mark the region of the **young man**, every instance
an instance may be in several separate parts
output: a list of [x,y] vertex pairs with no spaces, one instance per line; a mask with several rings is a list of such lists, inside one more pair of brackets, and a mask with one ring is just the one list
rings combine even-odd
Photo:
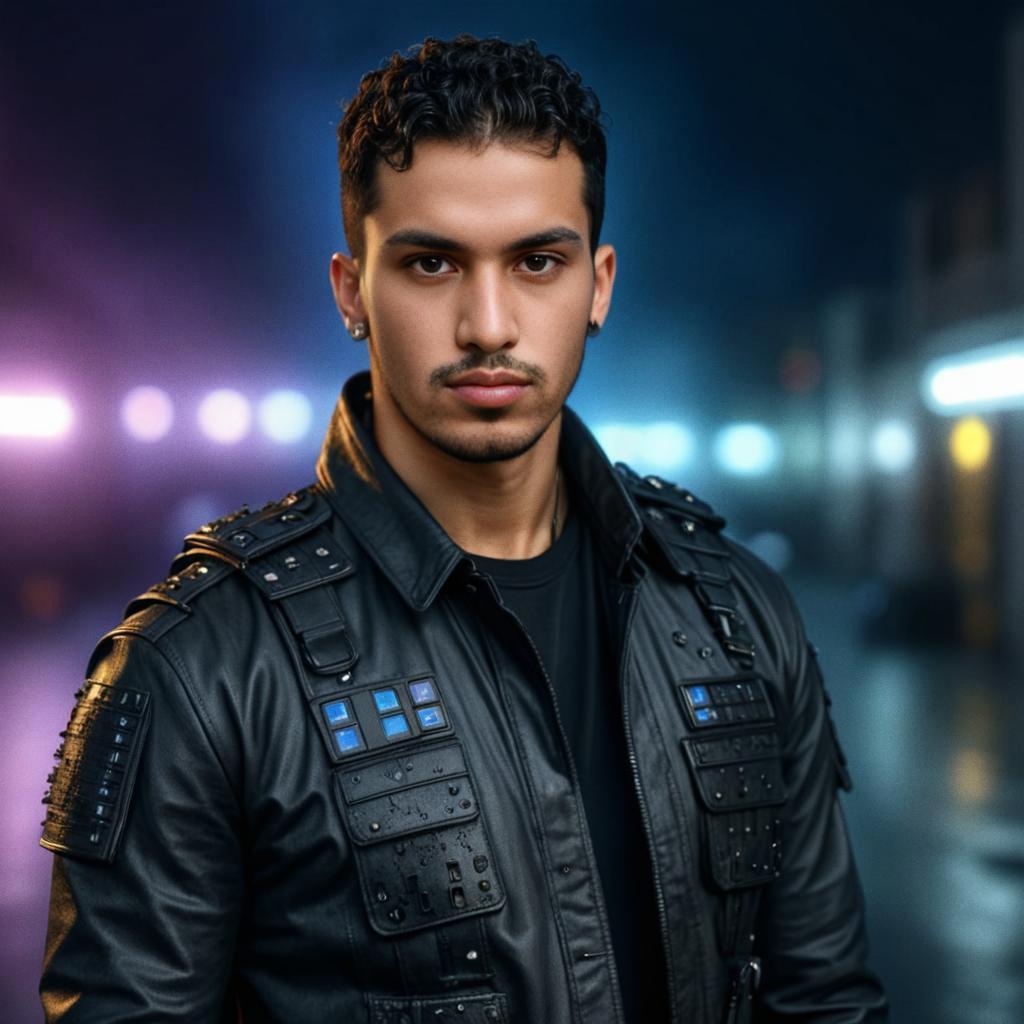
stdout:
[[867,969],[861,898],[835,790],[847,780],[816,665],[787,592],[769,570],[720,534],[722,519],[678,486],[612,468],[565,401],[610,306],[616,253],[599,242],[606,149],[596,99],[561,62],[524,45],[465,37],[435,41],[365,77],[339,128],[344,222],[351,255],[334,255],[330,280],[351,335],[367,342],[371,369],[345,384],[318,465],[318,483],[258,511],[224,517],[191,534],[168,579],[130,604],[126,620],[97,646],[62,747],[42,842],[56,853],[42,996],[48,1021],[511,1022],[518,1024],[791,1021],[847,1023],[884,1020],[885,996]]

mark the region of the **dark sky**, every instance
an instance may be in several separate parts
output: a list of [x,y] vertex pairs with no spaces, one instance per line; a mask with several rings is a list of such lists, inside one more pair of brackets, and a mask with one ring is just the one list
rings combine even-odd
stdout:
[[173,322],[175,354],[187,359],[211,343],[203,334],[215,323],[221,357],[279,358],[282,335],[300,335],[311,366],[336,342],[337,325],[324,282],[325,256],[341,244],[332,133],[340,101],[352,94],[361,72],[429,32],[444,36],[460,30],[537,38],[543,49],[558,52],[596,88],[609,114],[611,155],[606,236],[619,245],[621,270],[612,329],[709,340],[738,324],[746,331],[780,309],[807,308],[840,288],[891,283],[896,271],[901,209],[915,190],[954,187],[979,172],[999,169],[1002,37],[1013,3],[577,4],[347,4],[274,2],[238,4],[9,4],[0,27],[0,228],[10,244],[0,248],[0,299],[47,304],[51,316],[94,320],[89,338],[104,337],[104,355],[134,350],[140,332],[159,344]]

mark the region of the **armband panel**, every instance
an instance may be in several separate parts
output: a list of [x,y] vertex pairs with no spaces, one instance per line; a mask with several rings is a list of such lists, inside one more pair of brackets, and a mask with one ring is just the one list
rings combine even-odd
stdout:
[[80,690],[61,744],[55,753],[60,762],[48,778],[50,788],[43,801],[47,808],[40,845],[54,852],[107,863],[114,860],[129,809],[141,752],[149,727],[151,711],[149,694],[143,691],[88,680]]

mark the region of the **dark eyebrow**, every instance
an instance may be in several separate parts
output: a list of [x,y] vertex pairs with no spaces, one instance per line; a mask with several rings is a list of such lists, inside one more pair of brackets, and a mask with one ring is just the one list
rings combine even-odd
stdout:
[[[390,236],[382,243],[385,248],[411,246],[439,251],[456,253],[466,251],[467,247],[458,241],[423,230],[415,229],[405,229]],[[516,240],[506,247],[504,251],[508,253],[529,249],[534,249],[558,243],[567,243],[577,248],[583,248],[583,239],[575,230],[565,227],[556,227]]]

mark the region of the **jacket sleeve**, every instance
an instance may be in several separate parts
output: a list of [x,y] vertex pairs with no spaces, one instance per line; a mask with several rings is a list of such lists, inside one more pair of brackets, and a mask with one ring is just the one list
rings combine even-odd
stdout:
[[785,761],[787,796],[783,829],[783,874],[767,890],[756,927],[756,946],[762,958],[763,978],[754,1019],[760,1024],[795,1020],[808,1024],[873,1024],[887,1020],[887,1002],[879,980],[865,967],[868,951],[862,893],[837,793],[839,785],[849,786],[843,755],[836,738],[816,657],[806,640],[799,614],[780,582],[789,676]]
[[199,692],[171,651],[140,636],[116,635],[101,642],[71,718],[52,786],[42,845],[54,850],[48,929],[40,991],[46,1022],[218,1021],[234,1019],[230,982],[243,882],[239,805],[222,763],[220,746]]

